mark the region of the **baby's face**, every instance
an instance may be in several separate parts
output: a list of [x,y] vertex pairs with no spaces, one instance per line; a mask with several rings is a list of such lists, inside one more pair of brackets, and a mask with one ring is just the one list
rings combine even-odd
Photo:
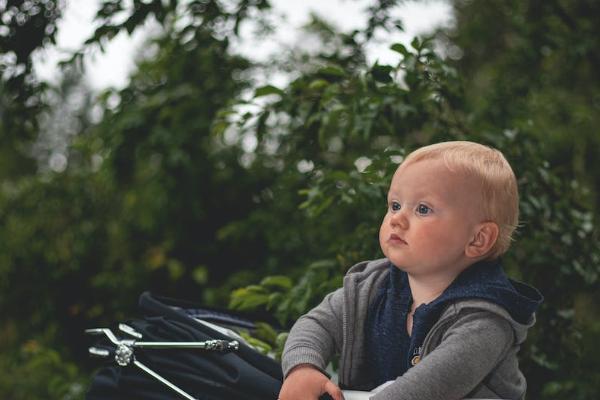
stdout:
[[423,160],[399,168],[394,175],[388,195],[388,209],[380,229],[380,244],[383,252],[393,264],[409,273],[416,274],[426,274],[445,273],[464,268],[470,263],[465,253],[466,246],[474,237],[476,225],[480,222],[479,187],[460,173],[450,171],[442,160]]

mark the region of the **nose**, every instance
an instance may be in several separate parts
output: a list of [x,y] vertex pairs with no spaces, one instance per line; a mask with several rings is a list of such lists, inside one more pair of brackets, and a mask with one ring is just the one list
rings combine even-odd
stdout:
[[404,208],[392,214],[390,221],[391,226],[394,227],[398,227],[402,229],[407,229],[409,225],[406,208]]

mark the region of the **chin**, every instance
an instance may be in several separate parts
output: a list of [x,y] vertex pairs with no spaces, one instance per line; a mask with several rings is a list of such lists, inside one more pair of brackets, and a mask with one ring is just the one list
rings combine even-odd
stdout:
[[393,264],[400,269],[405,270],[406,270],[405,264],[406,265],[407,264],[406,261],[401,258],[397,257],[388,257],[388,260]]

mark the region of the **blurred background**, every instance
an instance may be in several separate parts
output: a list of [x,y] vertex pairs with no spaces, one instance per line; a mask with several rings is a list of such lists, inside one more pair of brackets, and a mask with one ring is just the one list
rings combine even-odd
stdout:
[[[308,1],[226,0],[0,0],[0,399],[82,399],[97,362],[89,359],[83,330],[135,317],[137,298],[143,290],[211,305],[260,312],[273,317],[282,331],[340,283],[345,270],[358,261],[381,257],[376,233],[386,208],[385,195],[391,174],[406,153],[420,146],[442,140],[472,140],[500,148],[514,167],[521,189],[521,228],[503,263],[510,276],[538,287],[546,298],[520,357],[532,399],[596,399],[600,393],[600,352],[594,343],[600,333],[599,277],[600,131],[600,2],[589,0]],[[257,340],[265,349],[280,349],[282,336],[267,328]]]

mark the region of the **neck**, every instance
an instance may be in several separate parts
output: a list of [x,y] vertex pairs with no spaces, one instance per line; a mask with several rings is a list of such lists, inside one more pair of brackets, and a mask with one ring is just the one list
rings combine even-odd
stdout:
[[419,305],[429,303],[439,297],[458,275],[458,273],[449,273],[442,275],[408,275],[408,279],[413,299],[412,311],[414,311]]

